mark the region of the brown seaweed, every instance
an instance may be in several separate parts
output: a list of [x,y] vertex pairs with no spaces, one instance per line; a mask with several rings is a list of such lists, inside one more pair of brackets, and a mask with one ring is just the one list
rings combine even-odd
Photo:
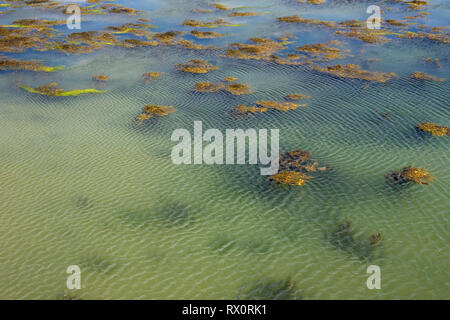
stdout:
[[285,111],[294,110],[301,106],[307,106],[305,105],[301,105],[295,104],[291,102],[280,102],[264,100],[255,101],[255,104],[263,107],[274,109],[280,111]]
[[176,111],[177,110],[172,107],[174,106],[169,106],[153,105],[149,104],[144,107],[142,113],[137,116],[136,121],[141,122],[147,120],[154,117],[160,117],[165,116]]
[[92,80],[94,81],[101,82],[105,82],[109,79],[107,75],[93,75]]
[[197,30],[193,30],[189,33],[195,37],[201,39],[210,39],[224,36],[225,35],[215,32],[205,31],[205,32]]
[[180,71],[197,74],[202,74],[207,73],[210,71],[216,70],[219,68],[206,61],[207,60],[195,59],[184,64],[180,64],[177,66]]
[[161,72],[147,72],[142,75],[142,79],[145,80],[146,83],[148,83],[157,78],[158,78],[164,74]]
[[432,135],[437,136],[441,136],[450,135],[450,128],[441,125],[428,122],[424,122],[417,125],[417,129],[423,132],[429,133]]
[[280,184],[292,186],[300,186],[304,185],[307,181],[311,179],[312,177],[304,173],[295,171],[281,171],[273,175],[269,176],[269,180],[277,183]]
[[417,72],[412,73],[410,76],[411,79],[423,80],[432,81],[443,82],[445,79],[432,76],[423,72],[415,71]]
[[306,98],[311,98],[311,96],[307,95],[300,94],[294,93],[296,94],[289,94],[285,96],[285,99],[293,101],[295,101]]
[[434,178],[426,169],[408,166],[399,171],[390,172],[385,176],[388,182],[396,184],[403,184],[412,182],[418,184],[424,184],[428,185]]
[[394,73],[372,72],[360,69],[360,66],[352,64],[348,64],[346,65],[338,65],[330,66],[326,67],[314,66],[314,70],[326,73],[339,77],[347,78],[358,79],[369,81],[385,83],[397,75]]

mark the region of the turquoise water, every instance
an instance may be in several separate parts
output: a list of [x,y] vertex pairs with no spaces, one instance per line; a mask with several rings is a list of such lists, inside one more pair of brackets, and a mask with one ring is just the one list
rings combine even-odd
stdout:
[[[207,1],[118,1],[143,11],[138,15],[83,15],[82,31],[95,30],[147,18],[156,28],[150,31],[193,30],[180,24],[186,19],[209,21],[222,17],[241,26],[200,29],[228,34],[218,39],[195,39],[188,34],[183,37],[196,43],[218,46],[218,51],[195,51],[173,46],[130,48],[107,46],[92,53],[73,55],[52,51],[1,54],[22,59],[40,59],[49,66],[65,65],[65,69],[52,73],[21,71],[0,71],[0,289],[1,299],[58,299],[66,295],[87,299],[230,299],[246,296],[247,290],[262,282],[291,279],[293,299],[450,299],[449,282],[449,143],[448,136],[434,137],[421,134],[413,128],[424,120],[449,126],[449,45],[432,41],[391,37],[386,44],[369,44],[359,40],[335,35],[332,29],[299,24],[277,23],[276,17],[297,14],[310,18],[337,21],[353,19],[365,20],[368,2],[328,1],[322,5],[300,4],[295,1],[220,1],[229,7],[250,6],[244,10],[265,12],[262,16],[229,18],[227,12],[193,13],[192,8],[213,8]],[[206,128],[279,128],[281,152],[302,148],[313,153],[313,159],[330,169],[299,188],[276,188],[260,175],[258,166],[173,165],[170,156],[172,131],[180,127],[192,131],[194,120],[201,120]],[[284,52],[293,54],[298,46],[338,39],[350,55],[321,65],[354,63],[369,71],[394,72],[399,76],[384,84],[334,77],[311,70],[307,65],[279,65],[272,62],[230,59],[222,55],[229,44],[258,36],[274,39],[288,32],[296,37]],[[231,116],[228,109],[240,103],[249,105],[256,100],[282,101],[290,92],[310,95],[305,108],[238,118]],[[408,165],[427,168],[436,178],[431,184],[400,188],[387,185],[384,174]],[[333,241],[336,227],[342,220],[352,220],[357,239],[366,239],[377,231],[383,235],[382,245],[373,252],[363,246],[344,248]],[[53,82],[68,90],[96,87],[107,92],[75,97],[51,97],[29,93],[15,86],[18,81],[33,87]],[[219,82],[229,75],[250,86],[253,93],[236,97],[224,92],[199,93],[192,90],[198,81]],[[59,13],[37,8],[25,8],[0,15],[0,24],[5,25],[21,18],[64,19]],[[174,105],[177,111],[165,117],[139,125],[133,120],[146,104]],[[430,1],[429,15],[419,21],[429,27],[448,25],[449,7],[447,1]],[[199,58],[210,61],[220,69],[201,75],[182,74],[175,65]],[[66,289],[67,266],[80,265],[82,290]],[[373,264],[381,266],[381,290],[368,290],[366,268]],[[418,13],[388,0],[379,6],[393,8],[385,15],[397,19]],[[407,77],[416,70],[447,80],[443,82],[415,81]],[[141,80],[142,73],[151,71],[165,72],[163,76],[147,84]],[[111,79],[105,84],[92,84],[92,74],[106,74]],[[442,67],[426,64],[423,58],[438,58]],[[63,24],[57,31],[70,33]],[[389,112],[387,120],[379,114]],[[369,57],[382,60],[370,63]]]

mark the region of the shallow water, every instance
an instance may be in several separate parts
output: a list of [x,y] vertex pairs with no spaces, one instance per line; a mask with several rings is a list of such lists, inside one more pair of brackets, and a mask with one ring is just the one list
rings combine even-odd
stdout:
[[[295,299],[449,299],[449,182],[449,137],[432,137],[418,133],[413,127],[425,121],[449,125],[449,46],[424,40],[398,39],[377,46],[357,40],[336,36],[331,29],[276,22],[276,17],[295,14],[334,21],[365,19],[368,2],[333,1],[317,6],[289,1],[245,1],[249,11],[265,11],[266,15],[226,19],[244,26],[201,29],[229,34],[219,39],[194,40],[198,43],[222,47],[258,36],[274,38],[290,31],[297,37],[286,52],[295,52],[295,47],[339,38],[352,55],[326,64],[358,64],[369,71],[395,72],[399,77],[386,83],[371,83],[321,74],[303,66],[278,65],[267,61],[244,61],[222,57],[220,52],[189,50],[173,46],[134,48],[106,47],[92,53],[79,55],[31,51],[7,56],[23,59],[42,59],[47,66],[65,65],[65,70],[47,74],[19,71],[0,71],[0,299],[57,299],[66,294],[88,299],[232,299],[240,297],[245,288],[259,281],[278,281],[290,278],[295,285]],[[228,166],[188,165],[175,166],[170,159],[172,131],[180,127],[192,131],[194,119],[203,121],[203,128],[280,128],[280,150],[304,149],[312,152],[314,160],[332,169],[298,188],[274,188],[252,165]],[[207,1],[140,1],[118,1],[144,11],[139,17],[149,18],[158,32],[193,29],[180,24],[185,19],[211,20],[227,15],[222,12],[203,14],[190,12],[195,8],[211,8]],[[234,105],[263,99],[281,101],[287,93],[310,94],[306,108],[236,119],[227,112]],[[108,92],[74,97],[49,97],[25,92],[13,84],[19,80],[32,87],[57,81],[63,89],[91,88],[93,74],[106,74],[111,78],[102,88]],[[364,240],[377,231],[383,234],[383,245],[372,254],[361,248],[346,250],[333,242],[333,233],[339,221],[351,219],[358,237]],[[387,185],[384,174],[408,165],[427,168],[436,178],[431,184],[397,188]],[[197,81],[218,82],[230,75],[251,86],[250,95],[234,96],[227,93],[198,93],[191,91]],[[133,120],[146,104],[174,105],[176,113],[138,126]],[[176,70],[175,65],[197,58],[207,59],[220,69],[204,75],[189,75]],[[449,7],[447,1],[430,1],[429,16],[420,23],[430,26],[448,25]],[[86,17],[81,32],[130,22],[130,16],[99,16]],[[28,16],[44,18],[59,16],[38,9],[27,9],[0,16],[1,25]],[[67,266],[80,265],[83,289],[75,292],[66,289]],[[381,266],[382,290],[368,290],[366,269],[370,264]],[[407,77],[414,71],[422,71],[447,80],[443,82],[413,81]],[[388,16],[398,18],[416,13],[402,11],[395,2],[382,4],[393,8]],[[145,85],[140,76],[147,71],[165,72],[162,77]],[[441,69],[423,62],[426,57],[440,58]],[[233,7],[243,6],[242,2],[225,0],[220,3]],[[380,118],[379,112],[390,112],[389,119]],[[368,63],[367,58],[381,58],[380,62]],[[57,30],[68,32],[63,25]]]

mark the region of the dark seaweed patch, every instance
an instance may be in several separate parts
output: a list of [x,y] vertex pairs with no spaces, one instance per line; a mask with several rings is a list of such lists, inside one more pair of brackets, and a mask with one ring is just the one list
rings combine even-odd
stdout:
[[285,280],[260,280],[243,285],[240,289],[238,294],[237,299],[244,300],[296,300],[301,298],[296,294],[298,290],[295,283],[289,278]]

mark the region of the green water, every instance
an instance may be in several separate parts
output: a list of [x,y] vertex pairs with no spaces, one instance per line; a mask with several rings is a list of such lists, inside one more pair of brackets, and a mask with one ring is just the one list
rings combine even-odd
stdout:
[[[449,144],[448,137],[432,137],[418,133],[413,126],[425,120],[449,126],[448,45],[420,41],[398,40],[382,45],[372,45],[350,38],[339,38],[353,55],[327,64],[356,63],[371,71],[396,72],[400,77],[384,84],[332,77],[314,72],[304,66],[285,66],[263,61],[242,61],[222,57],[220,52],[198,52],[175,47],[135,48],[105,48],[90,54],[70,56],[56,53],[38,54],[49,65],[66,65],[64,70],[49,74],[0,71],[0,299],[59,299],[65,294],[86,299],[232,299],[242,296],[246,289],[262,281],[280,281],[289,278],[295,284],[292,297],[306,299],[444,299],[450,298],[449,281]],[[279,128],[281,152],[301,148],[312,152],[314,159],[330,169],[299,188],[275,188],[260,174],[258,166],[173,165],[170,156],[172,131],[180,127],[192,131],[194,120],[202,120],[204,128]],[[246,26],[213,30],[232,34],[220,39],[197,41],[222,47],[255,36],[275,37],[291,31],[298,37],[293,47],[335,38],[332,31],[304,30],[301,26],[276,24],[275,17],[297,13],[341,21],[353,18],[364,19],[367,3],[356,6],[337,1],[330,6],[300,6],[293,1],[247,1],[269,13],[259,17],[239,18]],[[130,5],[152,11],[145,14],[161,31],[189,29],[180,25],[184,19],[193,18],[191,9],[207,6],[207,2],[169,1],[165,4],[140,1]],[[233,118],[228,111],[232,106],[261,99],[279,101],[288,93],[310,94],[306,108],[245,118]],[[106,74],[112,79],[100,87],[107,93],[67,97],[48,97],[25,92],[13,84],[19,79],[32,87],[55,81],[65,88],[76,89],[92,87],[92,74]],[[348,248],[337,246],[332,237],[339,222],[348,219],[352,221],[358,239],[366,239],[377,231],[383,235],[382,245],[373,252],[362,247]],[[387,184],[383,175],[407,165],[425,167],[437,178],[431,184],[397,188]],[[233,96],[222,92],[203,94],[192,92],[195,83],[201,81],[216,82],[233,75],[252,88],[251,95]],[[174,106],[178,110],[166,117],[140,125],[132,121],[148,103]],[[189,75],[176,70],[176,64],[200,57],[215,63],[220,69],[204,75]],[[82,289],[74,291],[66,288],[68,265],[80,265]],[[368,290],[366,268],[373,263],[381,268],[381,290]],[[414,82],[407,78],[410,73],[418,70],[447,79],[443,82]],[[427,23],[444,25],[440,11],[449,9],[448,5],[428,10],[433,13]],[[140,76],[149,71],[165,72],[162,77],[147,85]],[[444,67],[436,68],[423,64],[423,57],[438,57]],[[364,66],[364,60],[371,57],[383,60]],[[240,1],[223,1],[219,3],[237,6]],[[15,17],[0,16],[3,25]],[[381,118],[378,112],[390,112],[389,119]]]

